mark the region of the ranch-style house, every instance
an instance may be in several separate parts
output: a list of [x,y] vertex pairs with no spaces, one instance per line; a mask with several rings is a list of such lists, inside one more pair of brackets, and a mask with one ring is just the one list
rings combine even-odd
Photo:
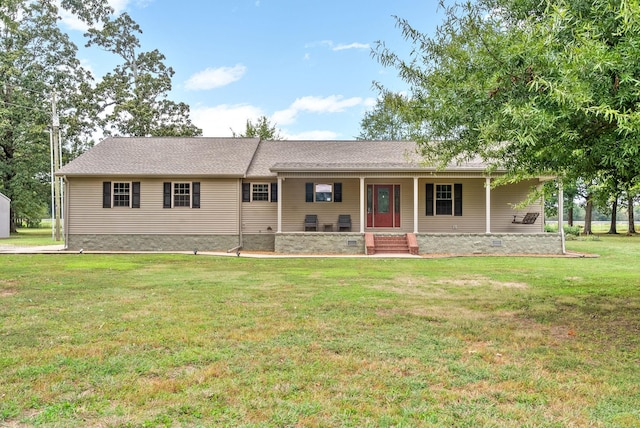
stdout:
[[561,234],[544,232],[543,200],[518,210],[513,207],[525,199],[533,187],[540,186],[545,177],[496,187],[490,184],[505,171],[488,172],[485,164],[474,162],[453,165],[441,171],[422,163],[414,142],[380,141],[268,141],[244,138],[197,138],[108,138],[60,169],[57,174],[65,179],[65,242],[69,250],[194,251],[257,251],[300,254],[371,254],[393,252],[420,254],[557,254],[562,252]]

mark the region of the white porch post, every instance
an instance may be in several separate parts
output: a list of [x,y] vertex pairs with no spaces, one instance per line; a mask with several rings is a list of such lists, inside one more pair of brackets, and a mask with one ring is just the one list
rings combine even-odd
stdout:
[[491,234],[491,177],[486,177],[485,187],[486,211],[486,234]]
[[283,181],[282,177],[278,176],[277,181],[278,186],[277,189],[277,199],[278,197],[277,206],[277,233],[281,233],[282,231],[282,199],[283,191],[282,187]]
[[414,234],[418,234],[418,181],[418,177],[413,177],[413,218],[414,216],[413,223],[413,228]]
[[364,235],[365,223],[366,213],[365,190],[365,181],[364,177],[360,177],[359,182],[360,180],[360,233]]
[[562,253],[565,254],[565,240],[563,224],[564,210],[564,206],[563,208],[564,203],[563,186],[562,182],[558,181],[558,232],[561,236],[562,248]]

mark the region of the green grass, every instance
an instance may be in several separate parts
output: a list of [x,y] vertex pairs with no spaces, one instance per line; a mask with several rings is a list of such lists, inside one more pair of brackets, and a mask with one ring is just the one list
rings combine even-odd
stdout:
[[5,245],[23,247],[40,246],[64,244],[63,240],[59,241],[55,241],[52,236],[51,221],[43,221],[40,228],[19,228],[17,233],[12,233],[9,238],[0,239],[0,245]]
[[568,249],[601,255],[597,258],[540,258],[480,257],[437,259],[258,259],[176,255],[0,255],[0,425],[71,426],[474,426],[638,426],[640,422],[640,278],[637,256],[640,244],[635,236],[568,241]]

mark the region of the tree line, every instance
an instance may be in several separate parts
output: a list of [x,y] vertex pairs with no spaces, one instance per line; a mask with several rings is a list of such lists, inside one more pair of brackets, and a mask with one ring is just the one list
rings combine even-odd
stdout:
[[[37,222],[46,213],[50,178],[49,132],[52,126],[52,101],[55,93],[60,124],[60,133],[64,142],[62,157],[69,160],[94,144],[94,135],[115,136],[201,136],[201,130],[192,124],[189,115],[189,105],[168,99],[174,69],[165,64],[165,56],[157,50],[146,51],[141,48],[139,36],[143,31],[126,12],[116,16],[106,0],[3,0],[0,7],[0,191],[11,198],[11,231],[15,232],[19,220]],[[61,7],[87,25],[86,46],[101,49],[113,55],[118,65],[110,72],[98,79],[80,63],[77,47],[61,27]]]

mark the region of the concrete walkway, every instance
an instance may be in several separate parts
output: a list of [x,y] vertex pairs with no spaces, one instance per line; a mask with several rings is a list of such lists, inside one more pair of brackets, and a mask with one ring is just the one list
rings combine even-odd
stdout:
[[[239,255],[234,252],[224,252],[198,251],[197,255],[207,256],[230,257],[257,258],[364,258],[395,258],[418,259],[450,258],[459,257],[543,257],[566,258],[588,258],[599,257],[599,255],[578,253],[568,251],[563,255],[525,254],[501,254],[497,255],[485,254],[425,254],[421,255],[399,254],[383,254],[367,255],[363,254],[353,255],[327,254],[281,254],[265,252],[261,252],[241,251]],[[41,246],[24,246],[0,245],[0,254],[79,254],[78,251],[65,250],[64,244]],[[84,254],[193,254],[193,251],[83,251]]]

